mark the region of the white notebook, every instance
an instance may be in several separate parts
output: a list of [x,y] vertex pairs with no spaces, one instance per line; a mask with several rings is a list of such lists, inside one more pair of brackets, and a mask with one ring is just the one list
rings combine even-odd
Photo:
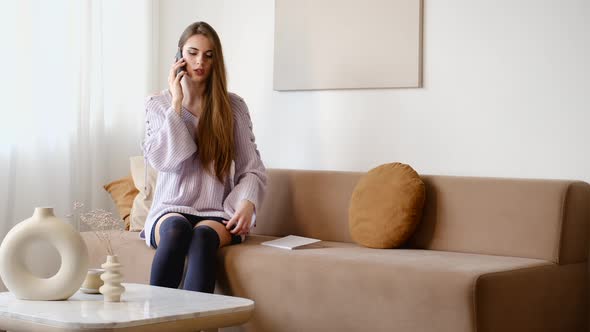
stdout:
[[291,250],[311,244],[316,243],[322,241],[318,239],[309,238],[292,235],[290,235],[285,237],[269,241],[263,242],[261,244],[274,247]]

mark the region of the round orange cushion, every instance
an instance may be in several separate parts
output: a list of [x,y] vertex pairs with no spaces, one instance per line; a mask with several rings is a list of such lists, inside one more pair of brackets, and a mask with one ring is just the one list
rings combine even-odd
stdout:
[[352,239],[363,246],[374,248],[393,248],[401,246],[412,234],[420,220],[425,198],[425,186],[417,172],[408,165],[400,163],[391,163],[376,167],[361,177],[354,190],[351,199],[349,209],[349,229]]

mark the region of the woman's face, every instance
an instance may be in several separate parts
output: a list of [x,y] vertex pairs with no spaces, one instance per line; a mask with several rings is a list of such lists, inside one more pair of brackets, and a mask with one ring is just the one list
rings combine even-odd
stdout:
[[183,47],[183,56],[186,62],[187,75],[190,80],[196,83],[202,83],[206,82],[210,75],[214,58],[214,54],[213,45],[207,37],[201,34],[196,34],[187,39],[187,40]]

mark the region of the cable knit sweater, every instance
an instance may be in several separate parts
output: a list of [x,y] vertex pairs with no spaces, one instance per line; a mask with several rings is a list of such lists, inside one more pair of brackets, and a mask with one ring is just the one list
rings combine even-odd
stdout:
[[[204,171],[203,166],[198,157],[198,147],[195,140],[198,119],[183,106],[182,117],[171,107],[171,96],[169,90],[165,90],[159,95],[148,97],[146,104],[146,129],[142,148],[146,162],[159,172],[153,202],[145,223],[142,234],[149,247],[152,227],[157,218],[166,213],[173,212],[187,213],[199,216],[213,216],[231,219],[241,201],[250,200],[256,208],[262,203],[267,181],[266,170],[256,146],[251,120],[247,106],[242,98],[233,93],[229,93],[234,119],[234,131],[235,159],[230,173],[224,183],[219,182],[217,178]],[[254,226],[255,216],[251,221]]]

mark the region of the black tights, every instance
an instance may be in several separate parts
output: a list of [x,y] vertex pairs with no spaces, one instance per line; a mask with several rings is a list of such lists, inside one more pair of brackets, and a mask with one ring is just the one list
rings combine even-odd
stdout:
[[182,289],[210,293],[214,292],[216,277],[216,257],[220,242],[219,236],[214,229],[205,225],[200,225],[193,229],[193,225],[185,218],[181,216],[173,216],[166,219],[159,229],[160,239],[153,261],[151,269],[150,284],[156,286],[160,286],[172,288],[178,288],[182,277],[186,256],[188,265]]

